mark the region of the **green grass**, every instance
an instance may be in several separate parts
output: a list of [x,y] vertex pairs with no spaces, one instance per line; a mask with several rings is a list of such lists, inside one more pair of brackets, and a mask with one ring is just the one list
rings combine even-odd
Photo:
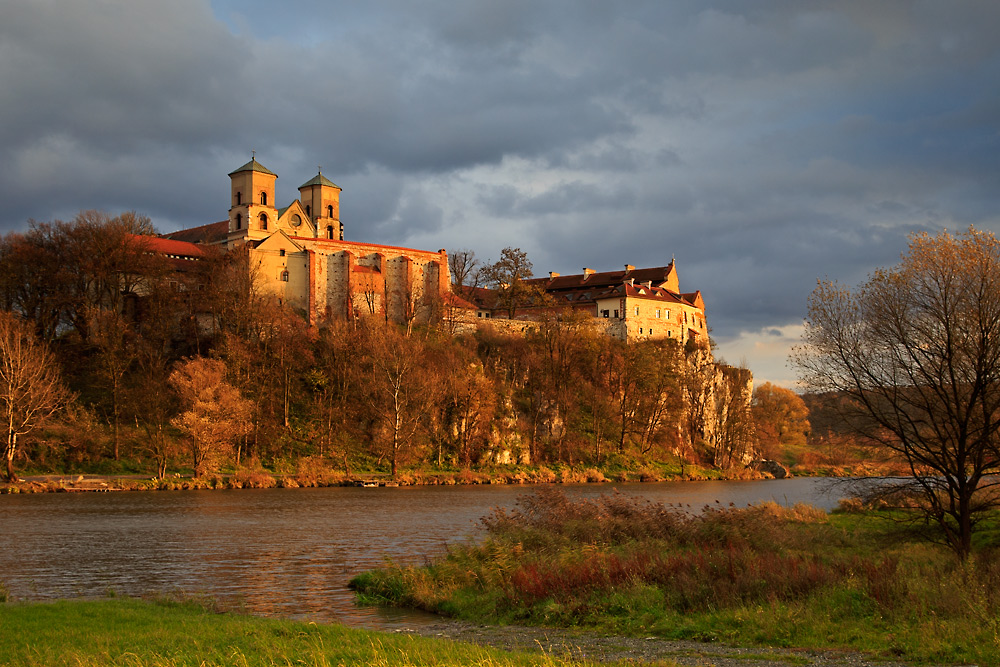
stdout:
[[1000,572],[996,544],[987,544],[967,563],[958,562],[948,551],[918,541],[899,524],[873,514],[828,514],[810,507],[781,508],[772,503],[745,509],[710,509],[697,517],[618,495],[573,502],[553,488],[523,499],[514,513],[500,511],[484,520],[489,535],[481,544],[453,547],[446,557],[423,567],[387,567],[362,575],[352,582],[364,601],[417,607],[474,621],[593,628],[604,632],[778,647],[847,649],[915,662],[1000,664]]
[[257,618],[233,613],[218,613],[195,602],[144,601],[131,599],[111,599],[90,601],[77,600],[48,603],[11,603],[0,605],[0,664],[7,666],[112,666],[135,667],[319,665],[378,665],[386,667],[417,665],[476,665],[484,667],[535,665],[562,667],[591,664],[546,655],[503,652],[458,642],[350,629],[340,626]]

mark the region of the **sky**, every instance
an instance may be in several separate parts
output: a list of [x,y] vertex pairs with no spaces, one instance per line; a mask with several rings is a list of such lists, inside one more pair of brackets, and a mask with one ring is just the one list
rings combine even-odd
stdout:
[[537,275],[676,263],[682,292],[701,290],[719,358],[749,366],[756,379],[793,387],[797,377],[786,356],[799,339],[810,293],[820,278],[856,285],[877,267],[896,264],[912,233],[975,228],[1000,231],[1000,2],[764,0],[748,3],[707,0],[372,0],[366,3],[320,0],[0,0],[0,232],[23,230],[34,221],[69,220],[80,210],[139,211],[164,232],[227,219],[230,172],[255,156],[278,177],[276,203],[287,206],[318,169],[341,187],[341,215],[346,239],[426,249],[471,250],[485,263],[509,246],[526,251]]

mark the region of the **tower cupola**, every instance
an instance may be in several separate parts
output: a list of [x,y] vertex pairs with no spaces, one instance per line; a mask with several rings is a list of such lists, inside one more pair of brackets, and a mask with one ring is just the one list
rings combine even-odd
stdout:
[[277,222],[277,212],[275,206],[275,183],[278,176],[257,161],[254,154],[251,160],[229,174],[231,181],[231,206],[229,212],[229,234],[242,232],[241,236],[256,238],[266,235],[268,231]]
[[342,189],[324,176],[320,168],[317,175],[299,187],[300,200],[314,224],[319,238],[325,238],[337,240],[343,240],[343,228],[339,216],[339,195]]

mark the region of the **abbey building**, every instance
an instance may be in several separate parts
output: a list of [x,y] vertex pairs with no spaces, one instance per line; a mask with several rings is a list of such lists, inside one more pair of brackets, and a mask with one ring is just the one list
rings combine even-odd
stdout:
[[339,205],[340,188],[320,173],[298,187],[299,197],[285,207],[276,207],[275,186],[277,176],[254,158],[228,175],[231,180],[231,201],[227,220],[165,235],[168,239],[195,244],[219,244],[227,249],[246,248],[261,288],[279,298],[283,303],[305,314],[311,325],[327,319],[373,316],[397,322],[427,321],[439,313],[442,303],[451,298],[447,251],[426,251],[345,240]]
[[549,274],[548,278],[527,279],[529,300],[519,305],[511,318],[511,307],[501,307],[504,285],[497,290],[463,289],[460,296],[453,295],[446,250],[428,251],[345,240],[340,214],[340,188],[320,172],[298,187],[299,198],[279,209],[275,196],[276,175],[254,158],[229,174],[231,183],[230,202],[227,220],[166,234],[157,249],[167,255],[195,259],[201,255],[199,244],[214,244],[229,250],[246,249],[259,286],[318,325],[326,320],[374,317],[400,323],[425,322],[442,317],[461,324],[460,328],[478,327],[489,320],[492,326],[518,332],[548,313],[571,310],[592,315],[594,324],[613,337],[629,340],[668,338],[683,344],[708,342],[705,305],[700,292],[681,293],[674,260],[667,266],[642,268],[626,264],[623,271],[597,272],[585,268],[580,275]]

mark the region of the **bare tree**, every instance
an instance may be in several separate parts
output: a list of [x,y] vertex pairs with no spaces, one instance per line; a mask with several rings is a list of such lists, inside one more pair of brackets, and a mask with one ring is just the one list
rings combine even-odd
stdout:
[[462,296],[479,286],[480,276],[480,267],[479,262],[476,258],[473,250],[461,249],[449,254],[448,260],[453,286],[453,291]]
[[18,446],[18,438],[28,433],[50,416],[67,400],[68,394],[61,381],[55,361],[50,351],[35,338],[29,327],[9,312],[0,312],[0,414],[6,429],[4,448],[6,464],[6,477],[10,482],[18,481],[12,463]]
[[798,348],[793,358],[807,387],[844,393],[853,408],[852,423],[859,432],[906,463],[910,478],[893,489],[919,501],[921,525],[937,528],[928,536],[944,542],[963,559],[971,552],[973,533],[984,513],[998,505],[1000,461],[1000,242],[991,234],[970,228],[965,234],[914,235],[898,266],[877,270],[855,291],[830,282],[820,282],[811,296],[803,347]]

